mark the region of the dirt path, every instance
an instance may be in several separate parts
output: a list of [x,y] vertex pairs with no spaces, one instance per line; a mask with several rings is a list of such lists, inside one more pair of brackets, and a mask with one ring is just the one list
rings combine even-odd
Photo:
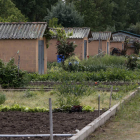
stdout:
[[138,95],[128,103],[118,112],[116,116],[110,119],[105,125],[101,127],[95,132],[90,135],[86,140],[140,140],[140,94]]

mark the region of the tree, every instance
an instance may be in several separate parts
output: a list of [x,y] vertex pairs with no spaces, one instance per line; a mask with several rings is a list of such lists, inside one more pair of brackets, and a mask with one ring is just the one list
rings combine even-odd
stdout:
[[52,6],[50,11],[48,8],[48,15],[43,19],[47,21],[47,22],[51,19],[55,17],[58,19],[58,24],[60,24],[64,27],[77,27],[82,26],[82,25],[84,21],[83,22],[83,17],[77,12],[73,4],[71,3],[67,4],[63,3],[65,2],[59,1],[56,6]]
[[140,14],[137,13],[140,13],[140,1],[138,0],[128,0],[126,4],[127,6],[129,18],[128,22],[132,24],[135,24],[140,21]]
[[24,15],[22,15],[20,10],[17,10],[19,9],[15,7],[15,5],[10,1],[12,0],[0,0],[0,22],[17,22],[26,21],[26,19]]
[[57,0],[12,0],[15,4],[17,8],[21,10],[22,14],[23,14],[27,17],[29,21],[43,21],[43,19],[47,14],[47,8],[50,9],[51,7],[51,5],[53,5],[59,1]]
[[[106,29],[107,27],[107,25],[109,25],[113,26],[112,19],[112,14],[111,16],[113,8],[111,3],[110,0],[73,0],[73,1],[71,0],[71,1],[73,2],[75,6],[77,11],[81,13],[80,14],[84,16],[84,26],[89,27],[90,27],[92,31],[102,31]],[[66,0],[67,2],[67,4],[70,0],[68,0]]]
[[136,23],[136,25],[132,24],[130,26],[127,30],[131,32],[136,34],[140,34],[140,22]]
[[55,18],[50,19],[49,22],[49,27],[55,28],[59,27],[63,27],[62,26],[60,23],[58,26],[58,19],[54,17]]
[[113,9],[112,15],[112,19],[114,23],[116,30],[123,30],[129,27],[129,21],[128,23],[129,17],[128,11],[129,11],[127,7],[127,1],[129,0],[112,0],[114,8]]

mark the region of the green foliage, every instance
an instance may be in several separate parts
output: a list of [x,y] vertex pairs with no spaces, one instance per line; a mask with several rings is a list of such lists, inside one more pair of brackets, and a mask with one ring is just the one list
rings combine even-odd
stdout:
[[[104,0],[87,0],[89,1],[82,0],[78,1],[80,0],[72,0],[72,1],[76,7],[76,8],[80,14],[84,16],[84,25],[85,27],[89,27],[92,29],[90,30],[97,31],[102,31],[106,30],[106,29],[108,25],[113,26],[112,18],[111,14],[112,14],[113,7],[111,2],[109,1],[111,0],[102,1]],[[65,0],[67,1],[69,0]],[[105,24],[102,24],[103,23]]]
[[25,95],[24,93],[23,97],[30,98],[36,95],[35,93],[30,91],[30,89],[28,89],[25,91]]
[[0,105],[2,104],[6,101],[6,97],[1,91],[0,93]]
[[76,45],[72,42],[67,41],[68,36],[71,36],[72,34],[73,33],[66,34],[64,29],[58,28],[56,29],[57,33],[57,54],[61,56],[63,58],[64,56],[64,61],[63,60],[62,63],[64,67],[64,62],[66,59],[73,55],[74,55],[74,51],[77,45]]
[[132,70],[136,68],[137,66],[137,56],[135,55],[130,55],[132,56],[128,56],[127,68],[131,69]]
[[28,83],[30,79],[26,72],[21,70],[20,69],[18,74],[18,68],[14,63],[14,59],[11,59],[8,63],[4,63],[1,59],[0,62],[0,84],[3,88],[12,87],[19,87],[24,85]]
[[127,30],[130,30],[128,31],[132,32],[136,34],[140,34],[140,22],[137,22],[136,25],[132,24],[130,26]]
[[78,71],[79,67],[79,65],[80,59],[76,56],[72,55],[74,56],[72,56],[67,59],[66,58],[65,65],[65,70],[72,71]]
[[94,72],[68,72],[64,71],[58,72],[51,72],[47,74],[43,75],[34,74],[30,74],[31,78],[32,76],[32,81],[48,81],[46,80],[53,81],[63,81],[61,80],[68,81],[74,81],[78,82],[87,81],[129,81],[136,80],[140,78],[140,71],[137,69],[134,71],[129,70],[120,68],[109,68],[105,71],[101,70],[102,71]]
[[59,27],[63,27],[62,26],[60,23],[58,26],[58,19],[54,17],[55,18],[50,19],[49,22],[49,27],[55,28]]
[[137,54],[139,54],[140,46],[140,42],[138,41],[134,41],[133,44],[135,48],[135,54],[139,55]]
[[48,22],[49,20],[54,18],[55,16],[58,20],[58,24],[60,24],[64,27],[77,27],[82,26],[83,22],[83,18],[75,9],[74,5],[70,3],[68,4],[63,3],[65,2],[59,1],[56,6],[52,6],[50,11],[48,8],[48,15],[43,19],[46,20]]
[[89,59],[87,60],[83,60],[79,62],[80,63],[76,65],[72,65],[72,70],[75,71],[83,71],[96,72],[101,70],[105,70],[104,71],[108,68],[113,67],[120,68],[124,68],[125,66],[125,62],[126,58],[122,56],[123,57],[105,55],[104,57],[89,57]]
[[[0,105],[0,112],[14,111],[29,112],[49,112],[49,109],[45,108],[35,107],[36,108],[31,108],[24,106],[20,106],[17,104],[13,104],[15,105],[10,106],[12,107],[8,106]],[[70,110],[72,106],[67,105],[65,106],[65,105],[60,108],[57,108],[53,109],[53,112],[66,112]],[[89,106],[84,106],[82,109],[82,111],[91,112],[95,111],[93,110],[95,109]]]
[[62,84],[57,86],[56,88],[58,92],[57,93],[57,103],[60,108],[67,105],[72,106],[76,105],[80,105],[80,103],[79,99],[86,95],[87,96],[91,94],[91,88],[88,88],[90,87],[83,85],[85,84],[78,85],[74,82],[75,83],[68,82],[64,82],[66,81],[62,82]]
[[22,14],[20,10],[17,9],[19,8],[16,8],[14,3],[10,0],[0,0],[0,22],[25,22],[26,20],[25,16],[23,15]]
[[23,106],[19,106],[18,104],[14,104],[14,105],[10,107],[11,106],[8,106],[0,105],[0,112],[14,111],[18,111],[27,112],[49,112],[49,109],[36,107],[35,108],[31,108]]
[[94,112],[95,108],[93,108],[90,106],[83,106],[82,111],[90,112]]
[[53,5],[59,1],[57,0],[12,0],[13,2],[20,11],[21,9],[22,14],[23,14],[27,17],[29,21],[33,22],[33,21],[37,22],[35,21],[43,21],[43,19],[47,14],[47,8],[50,9],[51,9],[51,5]]

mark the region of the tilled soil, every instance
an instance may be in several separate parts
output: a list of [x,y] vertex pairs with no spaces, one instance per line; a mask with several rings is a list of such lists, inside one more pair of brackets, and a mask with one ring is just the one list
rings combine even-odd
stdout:
[[[49,113],[31,113],[21,112],[13,111],[15,112],[10,111],[12,112],[0,112],[0,134],[50,134],[49,123]],[[65,113],[57,112],[59,113],[53,113],[53,133],[56,134],[74,134],[76,133],[76,129],[80,130],[95,119],[96,118],[98,117],[98,111],[93,111],[95,112],[83,112]],[[51,138],[41,137],[30,137],[26,138],[0,138],[0,140],[48,140]],[[54,140],[66,140],[69,138],[63,137],[55,137]]]

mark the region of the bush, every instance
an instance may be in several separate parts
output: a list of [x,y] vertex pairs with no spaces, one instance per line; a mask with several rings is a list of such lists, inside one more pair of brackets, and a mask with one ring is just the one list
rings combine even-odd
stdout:
[[26,84],[30,81],[29,77],[25,71],[19,70],[19,71],[18,73],[18,68],[14,63],[14,59],[11,59],[8,63],[4,63],[1,59],[0,62],[0,83],[3,88],[12,87],[18,87],[22,86]]
[[57,86],[56,88],[58,92],[57,93],[57,103],[60,108],[64,107],[62,106],[67,106],[67,105],[69,106],[80,105],[80,103],[79,99],[86,95],[88,95],[86,96],[90,95],[91,91],[91,87],[90,89],[89,87],[84,85],[85,84],[77,85],[77,84],[73,82],[74,83],[68,82],[63,82],[62,84]]
[[0,105],[3,104],[6,100],[6,96],[4,94],[0,93]]

